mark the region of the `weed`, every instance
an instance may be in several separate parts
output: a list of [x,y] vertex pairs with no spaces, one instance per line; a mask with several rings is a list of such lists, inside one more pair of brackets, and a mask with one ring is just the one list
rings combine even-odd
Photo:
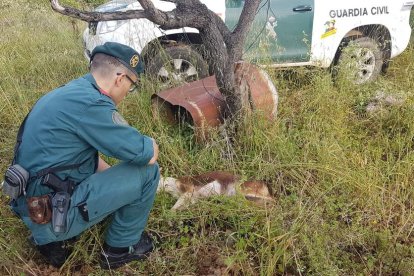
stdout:
[[[144,133],[155,138],[160,146],[159,163],[165,176],[197,174],[213,170],[227,170],[239,174],[245,179],[259,179],[268,182],[277,201],[274,205],[260,208],[239,197],[204,200],[184,211],[175,213],[170,211],[175,199],[165,194],[158,195],[148,223],[148,230],[156,241],[156,250],[147,261],[132,263],[115,271],[110,271],[111,275],[287,275],[413,275],[414,259],[413,234],[414,216],[412,211],[414,206],[413,169],[414,113],[412,92],[414,85],[413,54],[413,45],[392,62],[386,76],[382,76],[374,83],[356,86],[344,77],[338,76],[338,84],[334,86],[330,74],[324,70],[306,67],[297,69],[269,71],[278,89],[280,100],[277,119],[269,124],[259,113],[243,121],[232,146],[222,135],[213,136],[205,145],[195,144],[191,125],[184,122],[175,128],[167,124],[162,117],[151,116],[151,95],[160,89],[160,85],[144,79],[141,92],[129,95],[119,108],[128,122]],[[0,97],[1,120],[0,125],[0,167],[3,171],[10,162],[18,126],[31,107],[41,95],[87,72],[80,35],[69,18],[54,13],[45,1],[3,0],[1,6],[8,11],[0,14]],[[104,275],[98,264],[105,224],[97,225],[81,235],[73,248],[73,254],[59,272],[47,265],[27,240],[28,232],[22,222],[5,207],[0,209],[0,275],[42,275],[51,274]],[[365,109],[379,91],[393,95],[404,95],[404,101],[397,106],[386,106],[378,112],[370,113]],[[102,1],[89,1],[81,2],[69,0],[63,3],[97,5]],[[8,200],[0,194],[0,200],[5,206]],[[75,22],[80,30],[84,24]],[[116,160],[106,159],[113,164]]]

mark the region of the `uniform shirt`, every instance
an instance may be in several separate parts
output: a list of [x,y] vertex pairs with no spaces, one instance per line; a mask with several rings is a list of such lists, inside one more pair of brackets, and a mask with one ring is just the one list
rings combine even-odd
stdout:
[[[101,93],[92,75],[88,74],[48,93],[37,102],[27,118],[22,139],[22,143],[18,151],[16,162],[33,174],[45,168],[82,163],[79,168],[55,173],[62,179],[68,177],[78,183],[85,179],[96,171],[98,159],[98,152],[114,158],[141,166],[148,164],[153,155],[153,146],[151,138],[141,134],[134,128],[128,125],[117,111],[115,104],[111,98]],[[27,195],[32,196],[44,195],[52,191],[44,185],[39,185],[40,180],[38,179],[28,184]]]

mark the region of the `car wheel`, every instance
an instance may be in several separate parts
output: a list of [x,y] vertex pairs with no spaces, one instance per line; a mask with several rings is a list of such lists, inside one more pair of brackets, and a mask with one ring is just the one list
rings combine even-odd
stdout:
[[147,72],[150,76],[158,79],[159,81],[168,86],[176,84],[191,82],[208,76],[208,66],[206,62],[200,54],[189,46],[175,46],[171,47],[168,47],[159,52],[147,62]]
[[367,37],[363,37],[351,41],[344,47],[340,51],[335,68],[334,73],[335,76],[350,77],[352,82],[356,84],[363,84],[372,81],[378,77],[381,72],[382,67],[384,63],[384,58],[378,42],[371,38]]

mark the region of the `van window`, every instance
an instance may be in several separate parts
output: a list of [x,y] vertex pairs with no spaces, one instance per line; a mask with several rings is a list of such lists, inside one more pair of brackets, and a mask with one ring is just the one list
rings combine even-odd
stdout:
[[226,8],[239,8],[244,6],[244,2],[246,1],[243,0],[226,0]]

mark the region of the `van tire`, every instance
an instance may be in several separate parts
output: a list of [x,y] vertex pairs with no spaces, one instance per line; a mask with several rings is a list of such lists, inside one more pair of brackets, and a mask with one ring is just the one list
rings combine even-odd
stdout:
[[181,46],[173,46],[164,48],[154,55],[151,59],[147,61],[147,69],[146,71],[149,76],[156,79],[162,83],[169,86],[176,84],[191,82],[209,76],[208,66],[206,62],[200,54],[189,46],[185,45]]
[[369,37],[362,37],[349,41],[341,50],[340,48],[339,56],[336,61],[333,72],[336,79],[339,77],[344,77],[351,78],[351,81],[355,84],[362,84],[370,82],[376,79],[381,73],[384,62],[384,56],[379,44],[377,41]]

